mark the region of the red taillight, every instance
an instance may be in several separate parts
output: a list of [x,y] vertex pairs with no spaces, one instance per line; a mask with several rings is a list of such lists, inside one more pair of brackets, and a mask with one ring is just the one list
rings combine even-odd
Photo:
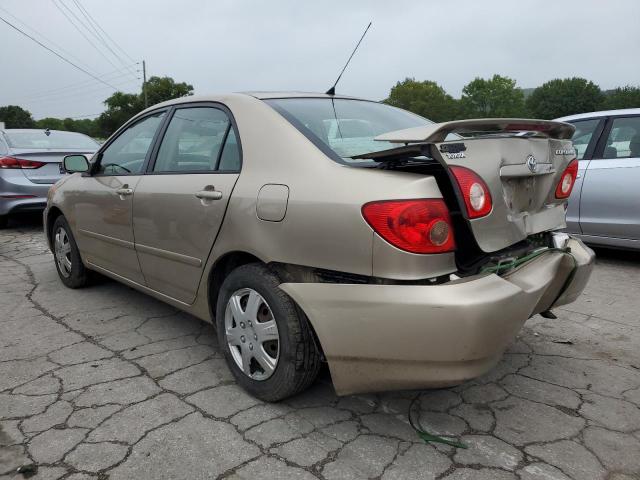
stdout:
[[559,182],[556,188],[555,195],[556,199],[564,199],[569,197],[571,193],[574,184],[577,177],[578,169],[578,163],[577,159],[573,159],[568,165],[562,174]]
[[492,208],[492,198],[486,183],[474,172],[466,167],[456,166],[451,166],[450,169],[457,183],[466,206],[467,214],[469,218],[477,218],[485,216],[491,212]]
[[5,169],[35,169],[45,165],[45,162],[34,161],[32,160],[20,159],[12,157],[0,157],[0,168]]
[[396,200],[376,201],[365,204],[362,208],[363,217],[376,233],[388,242],[398,248],[409,252],[421,254],[440,253],[452,251],[456,248],[448,209],[442,199],[416,199],[414,200]]

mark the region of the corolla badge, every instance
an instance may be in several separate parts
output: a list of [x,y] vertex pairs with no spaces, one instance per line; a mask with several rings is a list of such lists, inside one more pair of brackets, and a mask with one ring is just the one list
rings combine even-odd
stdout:
[[571,148],[565,148],[561,149],[556,149],[555,152],[556,155],[575,155],[576,153],[575,149]]
[[528,155],[526,160],[526,164],[529,169],[532,173],[536,173],[538,166],[536,158],[532,155]]

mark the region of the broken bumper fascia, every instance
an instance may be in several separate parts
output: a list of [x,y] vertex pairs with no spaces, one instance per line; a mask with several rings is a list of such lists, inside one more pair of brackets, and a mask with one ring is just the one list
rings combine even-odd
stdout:
[[567,241],[568,253],[552,251],[541,255],[505,275],[486,274],[462,279],[439,285],[396,285],[305,283],[284,283],[280,287],[294,299],[305,312],[314,328],[328,362],[337,393],[342,395],[361,392],[451,386],[481,375],[495,365],[508,345],[512,342],[526,320],[533,315],[573,301],[580,295],[593,269],[594,253],[578,240],[571,238]]

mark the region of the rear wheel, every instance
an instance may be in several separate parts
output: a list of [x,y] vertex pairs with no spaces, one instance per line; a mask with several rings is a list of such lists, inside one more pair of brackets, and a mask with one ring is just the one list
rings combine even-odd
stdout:
[[62,282],[69,288],[80,288],[88,284],[89,273],[82,262],[78,248],[68,223],[62,214],[54,222],[52,233],[56,269]]
[[0,215],[0,229],[3,229],[7,227],[8,221],[8,216],[6,215]]
[[219,291],[216,313],[216,328],[219,343],[229,366],[238,383],[256,397],[266,401],[278,401],[304,390],[316,379],[320,366],[320,357],[316,349],[311,331],[306,318],[288,295],[279,289],[280,280],[265,266],[260,264],[249,264],[237,268],[225,279]]

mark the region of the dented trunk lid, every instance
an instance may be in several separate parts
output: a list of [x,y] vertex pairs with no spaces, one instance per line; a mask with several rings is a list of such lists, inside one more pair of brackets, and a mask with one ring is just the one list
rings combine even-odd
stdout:
[[[485,252],[494,252],[505,248],[525,239],[530,235],[565,227],[566,200],[555,199],[555,190],[563,172],[575,155],[570,139],[573,132],[573,126],[565,123],[539,120],[507,119],[482,119],[441,123],[383,134],[375,139],[402,144],[396,151],[418,147],[442,164],[448,171],[457,194],[460,207],[479,247]],[[491,194],[493,207],[488,215],[473,219],[466,218],[466,210],[455,180],[450,171],[450,166],[461,166],[472,170],[485,182]],[[469,135],[448,140],[452,134]],[[379,162],[385,155],[379,151],[376,155]]]

